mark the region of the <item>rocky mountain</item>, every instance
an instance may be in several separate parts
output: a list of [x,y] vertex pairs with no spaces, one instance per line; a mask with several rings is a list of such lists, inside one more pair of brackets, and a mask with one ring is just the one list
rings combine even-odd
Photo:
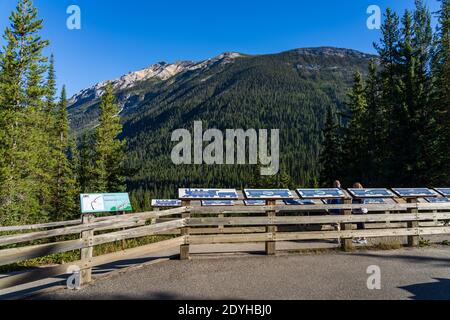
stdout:
[[230,53],[224,53],[214,58],[199,62],[187,61],[181,61],[170,64],[166,62],[159,62],[141,70],[129,73],[115,80],[107,80],[99,83],[89,88],[83,90],[73,96],[69,102],[69,108],[73,113],[77,113],[77,111],[84,110],[81,106],[86,105],[95,105],[99,100],[107,84],[111,83],[115,91],[119,93],[126,91],[131,91],[119,96],[119,103],[122,107],[122,111],[125,106],[129,105],[128,102],[131,98],[138,98],[132,94],[134,87],[139,86],[142,82],[152,81],[156,82],[161,81],[165,81],[179,74],[187,71],[204,70],[213,65],[218,64],[225,64],[230,63],[235,59],[242,56],[241,54],[229,52]]
[[[123,138],[127,138],[129,155],[129,167],[132,173],[129,183],[130,189],[151,190],[159,196],[170,196],[179,186],[201,186],[210,185],[219,186],[242,187],[254,180],[253,168],[246,166],[174,166],[170,160],[170,152],[174,145],[171,141],[171,131],[180,128],[192,129],[193,121],[202,120],[205,127],[223,129],[230,128],[281,129],[281,166],[297,186],[314,184],[318,169],[317,162],[322,138],[321,133],[326,109],[330,106],[338,110],[345,110],[346,95],[356,70],[366,73],[368,61],[375,56],[348,49],[324,47],[297,49],[276,54],[260,55],[248,55],[236,53],[225,53],[211,59],[199,62],[185,61],[171,64],[162,62],[139,71],[130,73],[112,82],[118,100],[122,108],[121,115],[124,125]],[[102,82],[73,96],[69,108],[72,129],[77,135],[96,127],[99,99],[107,82]]]

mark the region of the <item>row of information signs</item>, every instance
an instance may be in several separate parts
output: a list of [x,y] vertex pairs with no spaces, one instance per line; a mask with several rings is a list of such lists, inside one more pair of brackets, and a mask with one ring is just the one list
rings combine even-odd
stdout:
[[[245,189],[244,193],[246,200],[244,200],[245,205],[250,206],[256,206],[265,205],[267,200],[283,200],[286,205],[312,205],[316,204],[313,199],[323,200],[330,199],[342,199],[346,196],[343,190],[338,188],[328,188],[324,189],[296,189],[300,199],[295,199],[293,193],[287,189]],[[386,203],[385,199],[397,197],[408,198],[425,198],[428,202],[435,203],[445,203],[450,202],[450,188],[439,188],[435,189],[421,188],[396,188],[391,190],[382,188],[377,188],[373,189],[348,189],[349,193],[356,199],[363,199],[363,203],[368,204],[379,204]],[[179,200],[152,200],[152,206],[157,207],[178,207],[182,205],[182,200],[201,200],[203,206],[232,206],[236,204],[235,200],[239,199],[237,189],[179,189]]]
[[[313,205],[317,203],[313,199],[321,200],[346,198],[343,189],[333,188],[328,189],[296,189],[300,199],[295,199],[293,193],[287,189],[245,189],[244,193],[246,200],[244,200],[245,205],[250,206],[258,206],[265,205],[267,200],[283,200],[286,205]],[[390,190],[381,188],[377,189],[348,189],[349,193],[356,199],[363,199],[363,203],[368,204],[380,204],[385,203],[385,198],[393,198],[397,196],[405,198],[424,198],[431,203],[450,203],[450,188],[438,188],[434,189],[420,188],[399,188]],[[201,200],[203,206],[231,206],[235,205],[238,198],[238,193],[236,189],[179,189],[179,200],[152,200],[152,207],[180,207],[182,204],[182,200]],[[83,214],[109,212],[128,212],[133,211],[128,193],[116,193],[112,194],[81,194],[81,210]]]

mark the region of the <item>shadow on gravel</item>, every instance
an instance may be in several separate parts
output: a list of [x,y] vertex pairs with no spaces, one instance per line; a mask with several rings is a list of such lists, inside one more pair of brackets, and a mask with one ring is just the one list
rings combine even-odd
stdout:
[[398,288],[408,291],[414,295],[410,299],[417,300],[450,300],[450,279],[435,278],[436,282],[416,284]]
[[374,253],[353,253],[353,255],[357,256],[389,260],[395,260],[393,259],[404,260],[413,263],[428,263],[426,264],[432,263],[441,266],[450,266],[450,258],[442,258],[427,256],[404,255],[382,255]]
[[91,294],[85,297],[80,290],[80,294],[76,293],[73,295],[67,295],[59,293],[55,294],[49,294],[45,296],[39,296],[34,299],[37,300],[99,300],[112,300],[116,301],[133,300],[139,300],[143,301],[148,300],[162,301],[177,300],[201,300],[200,298],[191,296],[183,296],[168,292],[152,292],[140,294],[132,294],[134,293],[126,294]]

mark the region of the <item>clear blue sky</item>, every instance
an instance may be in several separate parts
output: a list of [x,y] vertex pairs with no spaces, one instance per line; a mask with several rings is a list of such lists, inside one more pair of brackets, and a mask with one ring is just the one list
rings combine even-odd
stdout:
[[[59,85],[66,84],[70,95],[84,88],[103,80],[115,78],[130,71],[142,68],[159,61],[200,60],[212,57],[226,51],[234,51],[252,54],[273,53],[300,47],[331,46],[350,48],[373,53],[372,43],[380,38],[380,30],[370,30],[366,27],[367,7],[373,4],[380,6],[383,12],[388,6],[399,12],[413,7],[414,0],[270,0],[231,0],[223,1],[209,0],[34,0],[41,17],[45,19],[45,28],[41,34],[52,43],[47,53],[55,53]],[[66,29],[66,8],[72,4],[78,5],[82,12],[82,30],[71,30]],[[10,13],[16,5],[16,0],[0,0],[0,32],[4,31]],[[440,3],[436,0],[425,0],[431,11],[437,11]]]

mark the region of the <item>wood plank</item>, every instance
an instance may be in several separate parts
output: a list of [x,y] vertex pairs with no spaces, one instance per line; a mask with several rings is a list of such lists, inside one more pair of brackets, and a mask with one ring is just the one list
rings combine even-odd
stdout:
[[[283,205],[261,206],[250,207],[246,206],[235,206],[231,207],[227,206],[223,207],[220,206],[216,207],[211,207],[191,206],[187,207],[191,214],[216,214],[222,213],[226,214],[239,213],[259,213],[263,214],[268,211],[287,212],[304,212],[315,211],[338,210],[351,210],[363,208],[367,208],[370,212],[374,211],[378,211],[382,212],[387,211],[405,211],[410,208],[417,208],[417,204],[353,204],[348,204],[316,205],[298,206],[294,205],[290,206]],[[447,209],[450,209],[450,205],[447,204]]]
[[81,224],[81,219],[76,220],[56,222],[29,225],[17,226],[6,226],[4,227],[0,226],[0,232],[22,231],[34,230],[39,229],[44,229],[57,227],[66,226],[70,226],[77,225]]
[[122,227],[126,221],[131,224],[134,222],[138,224],[143,220],[147,220],[151,218],[157,218],[161,216],[171,215],[186,211],[186,208],[178,208],[164,211],[135,214],[119,216],[115,217],[110,220],[101,220],[96,222],[94,218],[92,223],[57,229],[38,232],[24,234],[4,236],[0,237],[0,246],[33,241],[53,237],[75,234],[92,229],[102,229],[104,230],[108,228],[115,229]]
[[113,242],[127,239],[136,238],[153,235],[162,232],[183,227],[185,223],[184,219],[180,219],[173,221],[141,227],[132,229],[124,230],[112,233],[98,235],[94,237],[94,245],[98,245]]
[[249,217],[201,218],[192,218],[188,221],[188,225],[192,227],[211,226],[215,226],[222,225],[226,226],[239,225],[279,225],[302,224],[326,224],[349,223],[355,223],[359,222],[366,223],[385,222],[389,221],[394,222],[446,220],[450,218],[450,213],[424,213],[412,214],[378,214],[356,215],[350,215],[342,216],[338,215],[318,216],[279,216],[271,218],[265,217]]
[[41,245],[30,246],[19,248],[0,250],[0,266],[14,263],[34,258],[47,256],[53,254],[76,250],[83,248],[83,242],[80,238],[76,240],[73,240],[61,242],[45,244]]
[[259,233],[257,234],[242,234],[220,235],[191,235],[187,237],[187,241],[191,244],[206,244],[229,243],[252,242],[263,242],[273,240],[273,233]]

